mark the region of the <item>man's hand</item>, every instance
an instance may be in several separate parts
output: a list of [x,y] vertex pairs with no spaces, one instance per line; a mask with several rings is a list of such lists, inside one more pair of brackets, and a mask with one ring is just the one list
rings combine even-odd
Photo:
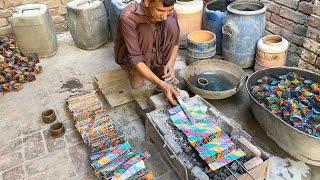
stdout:
[[174,83],[175,79],[176,80],[175,76],[174,67],[174,62],[169,61],[164,67],[164,76],[161,78],[165,78],[164,79],[173,83]]
[[170,85],[167,83],[163,81],[162,82],[160,85],[161,89],[162,89],[164,94],[168,100],[172,105],[177,105],[177,103],[176,99],[178,99],[180,97],[179,92]]

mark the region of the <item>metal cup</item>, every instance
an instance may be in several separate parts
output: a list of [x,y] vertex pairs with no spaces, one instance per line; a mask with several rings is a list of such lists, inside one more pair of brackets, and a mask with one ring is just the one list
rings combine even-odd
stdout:
[[200,88],[204,88],[208,85],[209,81],[207,79],[203,78],[198,78],[197,83],[198,87]]

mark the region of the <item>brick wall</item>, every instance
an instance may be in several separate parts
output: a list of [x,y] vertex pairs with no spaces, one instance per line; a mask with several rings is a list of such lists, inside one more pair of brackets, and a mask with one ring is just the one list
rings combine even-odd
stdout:
[[58,32],[67,31],[66,13],[65,4],[72,0],[0,0],[0,35],[4,35],[11,34],[12,30],[8,22],[8,18],[12,15],[12,11],[14,7],[25,4],[32,3],[43,3],[47,5],[49,9],[49,12],[55,25],[57,33]]
[[297,66],[315,71],[320,72],[320,60],[319,56],[320,52],[320,10],[319,3],[315,0],[263,0],[267,6],[267,12],[266,16],[267,20],[266,25],[266,30],[265,34],[277,34],[287,39],[290,43],[289,51],[287,61],[287,66]]

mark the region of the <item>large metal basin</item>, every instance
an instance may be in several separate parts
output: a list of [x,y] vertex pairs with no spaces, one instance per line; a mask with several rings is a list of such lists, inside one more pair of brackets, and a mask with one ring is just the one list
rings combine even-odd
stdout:
[[[247,77],[243,69],[238,66],[237,65],[227,61],[223,60],[211,59],[206,60],[196,61],[186,67],[184,74],[184,79],[188,87],[193,93],[197,94],[206,99],[222,99],[227,98],[237,93],[245,83]],[[223,74],[228,74],[232,76],[234,82],[232,83],[233,85],[234,86],[229,89],[225,90],[208,90],[197,87],[197,85],[193,83],[189,80],[190,77],[202,74],[206,74],[210,75],[215,74],[219,72]],[[225,83],[227,82],[223,82],[221,83]]]
[[309,79],[320,82],[320,75],[312,72],[296,68],[286,67],[280,67],[278,68],[272,68],[259,71],[252,74],[249,78],[246,85],[248,93],[250,97],[252,111],[255,118],[259,123],[261,127],[265,130],[268,136],[279,146],[288,153],[294,157],[309,164],[320,166],[320,138],[314,137],[296,129],[284,121],[280,118],[273,114],[267,109],[262,106],[259,102],[255,100],[250,91],[250,87],[257,84],[257,80],[266,75],[281,75],[286,74],[289,72],[294,72],[307,79]]

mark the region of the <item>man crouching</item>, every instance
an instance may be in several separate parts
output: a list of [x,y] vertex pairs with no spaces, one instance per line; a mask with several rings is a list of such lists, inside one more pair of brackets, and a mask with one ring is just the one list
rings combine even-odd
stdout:
[[123,9],[120,15],[116,41],[114,49],[116,62],[124,69],[129,72],[131,84],[134,89],[141,88],[144,84],[144,77],[162,89],[166,97],[170,103],[174,104],[176,103],[175,98],[179,98],[179,94],[172,85],[167,83],[168,81],[175,82],[174,65],[178,53],[179,43],[179,32],[180,32],[177,20],[177,15],[174,9],[175,0],[144,0],[143,2],[131,4]]

